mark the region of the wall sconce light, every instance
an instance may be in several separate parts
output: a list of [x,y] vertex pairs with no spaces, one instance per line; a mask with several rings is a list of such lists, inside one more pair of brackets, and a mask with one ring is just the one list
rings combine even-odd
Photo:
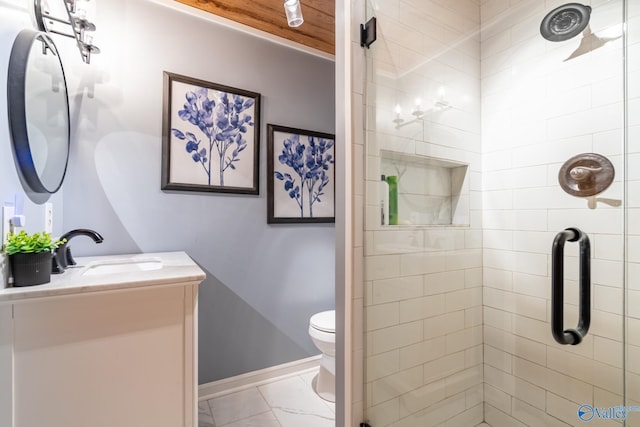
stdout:
[[413,110],[412,115],[416,117],[418,119],[422,118],[422,117],[425,113],[422,109],[422,103],[420,98],[417,98],[416,100],[414,112]]
[[304,21],[301,10],[300,0],[284,0],[284,7],[286,14],[289,27],[297,27],[301,25]]
[[404,121],[405,120],[400,117],[402,111],[401,107],[398,103],[395,108],[396,117],[395,118],[392,122],[396,124],[396,127],[399,127]]
[[[43,5],[43,0],[35,0],[34,4],[34,8],[37,25],[39,30],[44,32],[56,34],[75,39],[77,46],[83,61],[89,65],[91,54],[100,53],[100,49],[93,44],[93,37],[85,33],[97,30],[95,24],[86,19],[86,11],[77,7],[77,0],[60,0],[64,5],[66,13],[66,17],[62,17],[54,16],[50,10]],[[60,31],[56,27],[56,23],[70,27],[71,32]]]
[[395,117],[392,122],[395,124],[396,129],[400,128],[415,122],[422,121],[427,113],[432,113],[444,111],[453,108],[450,104],[444,97],[444,93],[442,91],[438,98],[433,102],[433,107],[426,110],[426,111],[422,109],[422,102],[420,98],[417,97],[414,108],[411,114],[414,118],[410,120],[406,121],[401,117],[402,109],[398,103],[395,108]]

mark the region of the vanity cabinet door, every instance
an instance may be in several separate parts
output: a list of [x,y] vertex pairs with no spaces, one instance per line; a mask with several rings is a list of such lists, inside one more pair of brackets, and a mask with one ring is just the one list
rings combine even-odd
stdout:
[[0,304],[0,426],[11,426],[12,420],[12,391],[13,387],[12,378],[12,308],[10,304]]
[[192,366],[192,349],[186,348],[185,343],[190,341],[190,326],[185,324],[185,319],[191,319],[188,301],[191,289],[185,286],[174,286],[67,296],[16,304],[14,315],[15,427],[45,426],[50,427],[138,427],[142,426],[167,427],[184,426],[192,418],[189,398],[193,385],[189,378],[185,378],[186,366]]

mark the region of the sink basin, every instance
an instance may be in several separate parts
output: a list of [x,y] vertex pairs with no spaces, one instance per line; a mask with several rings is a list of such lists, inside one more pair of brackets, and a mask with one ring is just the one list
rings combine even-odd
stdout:
[[161,258],[151,257],[146,258],[133,258],[115,259],[99,261],[95,261],[87,265],[81,275],[99,275],[125,273],[129,273],[162,269],[163,265]]

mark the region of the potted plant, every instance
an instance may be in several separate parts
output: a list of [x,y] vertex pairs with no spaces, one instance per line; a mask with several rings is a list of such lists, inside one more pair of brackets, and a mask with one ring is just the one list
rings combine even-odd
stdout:
[[54,250],[63,242],[59,240],[53,241],[50,234],[45,232],[38,232],[29,234],[23,230],[18,233],[9,233],[7,242],[4,251],[8,256],[11,273],[13,277],[13,286],[18,287],[36,285],[50,282],[51,268],[51,260]]

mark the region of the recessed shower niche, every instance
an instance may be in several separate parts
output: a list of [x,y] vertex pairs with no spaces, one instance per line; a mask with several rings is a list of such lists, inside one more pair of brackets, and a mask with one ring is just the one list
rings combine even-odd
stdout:
[[[410,154],[380,150],[380,164],[381,180],[378,186],[378,205],[381,226],[426,225],[434,225],[443,226],[447,225],[462,226],[469,225],[469,212],[470,202],[468,178],[468,165],[452,161]],[[394,185],[397,185],[397,202],[394,201]]]

